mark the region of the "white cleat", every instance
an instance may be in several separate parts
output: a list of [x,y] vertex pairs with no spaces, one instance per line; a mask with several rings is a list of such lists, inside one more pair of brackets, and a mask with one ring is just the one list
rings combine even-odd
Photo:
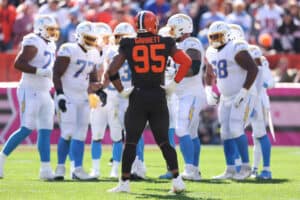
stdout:
[[185,191],[186,188],[181,176],[176,177],[178,178],[173,178],[172,181],[172,186],[170,192],[173,193],[180,193],[184,191]]
[[109,190],[107,191],[113,193],[118,193],[122,192],[129,193],[130,191],[130,187],[129,180],[124,181],[122,180],[121,179],[116,187]]
[[54,176],[55,177],[53,172],[51,168],[49,167],[45,167],[47,168],[41,168],[40,171],[40,179],[42,180],[49,181],[54,180]]
[[227,168],[225,172],[219,175],[213,177],[213,179],[217,180],[232,179],[236,173],[235,169],[229,169]]
[[66,174],[66,169],[64,165],[59,165],[56,167],[54,180],[64,180],[65,172]]
[[200,181],[202,179],[201,174],[201,173],[197,167],[194,167],[193,180],[194,181]]
[[193,165],[187,164],[186,163],[184,171],[181,173],[181,177],[185,180],[193,180],[194,173],[194,169]]
[[75,180],[88,181],[92,180],[96,180],[97,178],[91,176],[86,172],[84,171],[82,167],[79,167],[75,168],[75,169],[72,174],[72,179]]
[[145,179],[146,177],[146,167],[144,163],[145,162],[140,161],[142,160],[137,160],[135,168],[132,173],[133,174],[142,179]]
[[110,178],[118,178],[118,167],[114,166],[113,165],[110,173]]
[[234,180],[243,180],[247,178],[251,175],[251,167],[247,165],[242,166],[244,165],[242,165],[240,172],[236,173],[233,177]]
[[100,171],[96,169],[92,169],[89,175],[90,176],[96,178],[100,177]]

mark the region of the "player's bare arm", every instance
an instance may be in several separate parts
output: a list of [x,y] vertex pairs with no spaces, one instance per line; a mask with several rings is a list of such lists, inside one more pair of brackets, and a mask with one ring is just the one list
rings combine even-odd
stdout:
[[67,69],[68,66],[70,62],[70,58],[68,57],[66,57],[58,56],[56,59],[53,70],[53,80],[54,86],[56,90],[58,93],[63,91],[62,86],[61,78]]
[[244,88],[248,90],[252,85],[254,82],[258,72],[258,69],[256,64],[254,60],[252,59],[250,54],[246,51],[240,51],[235,57],[236,62],[238,63],[240,67],[247,71],[247,74],[245,82],[243,86]]
[[190,77],[198,74],[200,70],[201,62],[201,55],[200,51],[199,51],[195,49],[188,49],[186,52],[187,55],[191,58],[192,62],[192,64],[187,74],[186,73],[186,77]]
[[121,92],[124,88],[120,79],[119,73],[118,72],[121,67],[125,61],[125,55],[123,53],[119,52],[119,54],[115,56],[114,57],[108,68],[108,70],[107,72],[111,81],[116,89],[119,91],[117,92]]
[[205,73],[205,78],[204,76],[205,82],[205,83],[208,87],[209,86],[213,85],[213,83],[216,77],[214,72],[213,69],[212,65],[211,65],[207,63]]
[[98,73],[96,68],[95,66],[92,72],[91,72],[89,76],[90,78],[89,90],[92,92],[95,92],[100,89],[104,87],[103,86],[100,81],[97,80],[99,80],[98,75]]
[[21,51],[19,55],[18,53],[14,66],[15,68],[23,72],[35,74],[37,69],[29,64],[30,61],[36,56],[37,52],[38,51],[36,47],[32,46],[25,46],[22,52]]

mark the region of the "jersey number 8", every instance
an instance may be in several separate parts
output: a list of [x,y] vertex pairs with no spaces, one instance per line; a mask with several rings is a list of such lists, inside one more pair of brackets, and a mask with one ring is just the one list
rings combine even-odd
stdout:
[[227,61],[224,59],[217,61],[213,61],[212,64],[217,67],[216,73],[218,77],[218,78],[223,79],[221,78],[226,78],[228,76],[227,65]]

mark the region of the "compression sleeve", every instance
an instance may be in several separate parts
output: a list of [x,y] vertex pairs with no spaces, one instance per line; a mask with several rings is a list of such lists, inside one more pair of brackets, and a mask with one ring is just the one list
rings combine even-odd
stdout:
[[177,50],[173,56],[173,59],[177,64],[181,64],[180,65],[174,79],[175,81],[175,82],[179,83],[185,76],[189,70],[192,64],[192,60],[191,59],[184,51],[180,50]]

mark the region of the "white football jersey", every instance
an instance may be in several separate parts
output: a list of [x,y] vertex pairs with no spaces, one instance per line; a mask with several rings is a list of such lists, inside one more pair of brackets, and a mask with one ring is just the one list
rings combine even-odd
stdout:
[[[24,46],[33,46],[37,48],[37,53],[35,57],[29,62],[30,65],[36,68],[47,68],[52,69],[54,65],[56,46],[57,45],[53,42],[48,42],[39,36],[33,33],[30,33],[24,37],[21,45],[23,50]],[[20,87],[25,88],[31,88],[39,90],[50,90],[53,85],[52,79],[47,77],[44,77],[34,74],[22,72],[22,77],[20,81]]]
[[72,99],[81,100],[85,100],[89,97],[87,91],[89,84],[89,75],[100,62],[100,57],[98,52],[95,48],[86,52],[76,43],[66,43],[61,46],[58,52],[57,56],[68,57],[70,58],[70,62],[65,72],[61,78],[64,92],[67,97]]
[[227,97],[230,97],[238,93],[243,86],[247,75],[247,71],[242,68],[237,64],[235,60],[235,56],[241,51],[248,51],[248,46],[246,42],[242,41],[238,41],[232,40],[234,41],[229,41],[219,52],[216,48],[208,47],[206,53],[206,57],[209,64],[211,64],[214,70],[217,77],[217,86],[221,94]]
[[176,88],[176,95],[181,96],[187,95],[190,94],[198,94],[200,95],[204,89],[202,81],[202,77],[203,73],[202,74],[204,62],[204,53],[205,55],[204,49],[201,43],[197,38],[193,37],[189,37],[182,41],[183,42],[178,43],[177,48],[186,51],[189,49],[194,49],[200,51],[201,55],[201,64],[199,73],[195,75],[190,77],[186,77],[180,82]]

